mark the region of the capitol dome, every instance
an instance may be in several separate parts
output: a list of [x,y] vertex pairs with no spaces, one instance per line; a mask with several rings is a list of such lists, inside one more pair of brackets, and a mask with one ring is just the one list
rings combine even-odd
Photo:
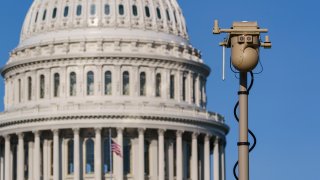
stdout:
[[[105,179],[124,180],[180,180],[184,179],[199,180],[209,180],[211,175],[217,180],[225,180],[225,137],[229,129],[221,115],[207,110],[207,100],[206,83],[211,69],[202,61],[200,52],[189,43],[185,20],[177,0],[34,0],[26,16],[22,29],[19,45],[10,54],[10,58],[1,71],[5,81],[4,112],[0,114],[0,179],[11,180],[41,180],[65,180],[69,179],[98,180]],[[213,163],[210,167],[211,156]]]

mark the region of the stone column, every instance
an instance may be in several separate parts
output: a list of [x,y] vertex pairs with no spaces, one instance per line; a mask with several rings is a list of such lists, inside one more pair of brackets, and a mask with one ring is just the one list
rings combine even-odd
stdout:
[[24,180],[24,135],[23,133],[19,133],[18,136],[18,148],[17,159],[18,161],[17,166],[17,179],[20,180]]
[[220,161],[221,165],[221,173],[220,171],[221,175],[221,180],[226,180],[226,171],[225,167],[226,169],[225,164],[225,144],[221,144],[220,147],[220,156],[221,154],[220,158],[222,159],[220,159],[221,163]]
[[173,180],[174,178],[174,162],[175,164],[174,159],[174,144],[173,140],[169,140],[168,147],[168,161],[167,165],[168,163],[167,171],[168,169],[169,180]]
[[5,138],[5,180],[11,180],[11,176],[9,172],[11,171],[10,155],[11,148],[10,137],[11,139],[10,135],[6,135]]
[[75,128],[73,129],[74,137],[74,180],[79,180],[80,178],[80,143],[79,128]]
[[49,144],[47,139],[45,139],[43,143],[43,180],[49,180],[49,166],[50,168],[48,161],[49,163],[48,158],[50,157],[48,153],[49,146],[47,145]]
[[95,165],[95,180],[101,180],[102,178],[102,165],[101,158],[102,160],[101,155],[102,155],[101,148],[101,128],[95,128],[95,156],[94,154],[95,161],[94,159]]
[[41,175],[40,170],[41,170],[40,166],[41,162],[39,161],[41,161],[40,154],[41,156],[40,149],[40,132],[38,131],[34,131],[34,170],[33,168],[34,172],[34,180],[40,180],[40,173]]
[[123,180],[123,155],[124,157],[123,150],[123,128],[117,128],[117,141],[119,142],[117,142],[120,146],[122,157],[119,157],[117,156],[118,161],[117,162],[118,168],[117,166],[118,170],[118,176],[117,174],[118,178],[116,179],[121,180]]
[[53,155],[53,180],[59,180],[60,178],[60,169],[59,164],[60,154],[59,135],[59,131],[58,129],[54,129],[53,131],[52,129],[53,135],[53,152],[54,150]]
[[197,140],[198,136],[198,133],[193,133],[192,136],[192,161],[191,165],[192,167],[191,174],[192,180],[198,180],[198,168],[199,170],[198,163],[198,138]]
[[144,179],[145,166],[144,161],[145,163],[144,154],[144,129],[140,128],[138,130],[139,135],[138,140],[139,138],[139,161],[138,165],[139,169],[138,175],[139,179],[138,177],[139,180],[144,180],[145,178]]
[[34,173],[33,167],[34,169],[34,143],[33,141],[29,141],[28,144],[28,174],[29,172],[28,176],[28,180],[33,180],[34,176],[33,171]]
[[213,163],[215,164],[213,166],[214,180],[220,180],[220,159],[219,144],[219,140],[217,137],[214,143],[214,148],[213,153],[214,159]]
[[182,148],[182,136],[183,132],[181,131],[177,131],[176,136],[176,172],[177,170],[176,175],[176,180],[182,180],[183,174],[183,161],[182,157],[183,153]]
[[204,141],[204,180],[210,180],[210,136],[208,135],[206,135]]
[[1,145],[0,160],[0,180],[4,180],[4,144]]
[[165,164],[164,153],[164,131],[163,129],[159,129],[158,132],[158,139],[159,147],[158,145],[159,150],[158,150],[159,152],[158,169],[159,167],[158,174],[159,172],[158,176],[159,180],[164,180],[165,178],[165,174],[164,170],[165,167],[164,162]]

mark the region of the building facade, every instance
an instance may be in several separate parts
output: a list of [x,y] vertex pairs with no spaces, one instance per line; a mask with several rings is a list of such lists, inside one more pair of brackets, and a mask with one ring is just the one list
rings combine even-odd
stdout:
[[[66,180],[70,179],[79,180],[123,179],[134,180],[209,180],[211,175],[216,180],[225,180],[225,137],[229,128],[224,122],[223,117],[206,109],[207,100],[206,81],[211,69],[201,59],[200,52],[189,43],[186,25],[182,12],[176,0],[34,0],[26,16],[22,29],[20,43],[10,54],[10,58],[1,72],[5,82],[4,112],[0,114],[0,180]],[[119,145],[120,155],[112,152],[109,145],[113,142]]]

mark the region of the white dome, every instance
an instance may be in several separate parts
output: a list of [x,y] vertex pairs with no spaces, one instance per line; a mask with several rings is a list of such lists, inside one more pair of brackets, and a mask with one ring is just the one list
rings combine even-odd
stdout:
[[[176,0],[35,0],[26,17],[22,31],[20,44],[11,54],[8,62],[1,72],[5,82],[4,112],[0,113],[0,152],[0,167],[4,169],[4,179],[23,179],[24,175],[29,179],[80,180],[104,180],[110,178],[119,180],[190,179],[210,179],[210,151],[214,156],[214,176],[218,179],[224,179],[225,137],[229,129],[222,116],[217,113],[207,111],[207,101],[206,82],[211,69],[203,63],[199,51],[189,45],[184,18]],[[110,144],[111,140],[119,145],[112,158]]]
[[26,17],[21,35],[21,42],[19,47],[27,45],[63,40],[69,40],[85,38],[86,39],[106,39],[113,38],[136,39],[136,38],[148,40],[175,42],[179,44],[188,44],[185,21],[180,8],[175,0],[166,0],[168,1],[154,0],[147,1],[141,0],[133,0],[131,1],[117,0],[35,0]]

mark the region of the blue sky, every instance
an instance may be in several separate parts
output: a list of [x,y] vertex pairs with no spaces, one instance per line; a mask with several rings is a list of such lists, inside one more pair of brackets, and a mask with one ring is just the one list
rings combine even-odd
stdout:
[[[269,28],[269,33],[273,46],[271,50],[261,50],[261,58],[264,68],[264,72],[256,76],[256,81],[249,98],[250,102],[250,127],[255,133],[258,139],[258,145],[254,152],[250,155],[251,179],[256,180],[318,180],[319,163],[320,159],[320,118],[318,117],[320,97],[320,86],[318,69],[320,62],[318,55],[319,33],[320,29],[319,12],[320,3],[315,0],[296,1],[282,0],[272,0],[264,1],[244,0],[238,1],[234,0],[224,1],[202,0],[195,1],[179,0],[186,17],[190,38],[193,45],[202,51],[204,61],[213,69],[208,81],[208,109],[218,112],[224,115],[231,130],[227,138],[227,178],[232,179],[232,167],[237,158],[237,149],[236,145],[238,132],[232,113],[234,104],[237,99],[238,80],[228,68],[226,81],[221,81],[221,49],[218,45],[225,35],[213,36],[211,32],[214,19],[219,19],[221,27],[229,28],[233,21],[258,21],[261,27]],[[32,0],[10,0],[3,1],[0,10],[0,65],[4,65],[8,58],[8,54],[17,44],[19,40],[20,29],[26,12]],[[3,81],[0,85],[0,101],[3,102]],[[1,102],[0,109],[4,109]]]

